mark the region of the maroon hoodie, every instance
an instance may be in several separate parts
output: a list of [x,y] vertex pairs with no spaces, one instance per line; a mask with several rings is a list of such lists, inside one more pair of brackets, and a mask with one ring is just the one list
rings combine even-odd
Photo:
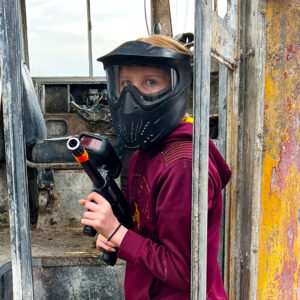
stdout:
[[[124,194],[130,204],[134,225],[133,230],[128,230],[119,248],[118,256],[127,262],[125,278],[125,296],[127,300],[163,299],[168,300],[190,300],[191,226],[191,199],[192,177],[192,124],[181,122],[175,131],[167,138],[153,149],[146,151],[137,150],[130,159],[128,173],[128,182]],[[219,230],[222,212],[222,188],[228,183],[231,173],[227,165],[211,141],[210,142],[208,205],[207,285],[207,299],[227,299],[217,261],[219,241]]]

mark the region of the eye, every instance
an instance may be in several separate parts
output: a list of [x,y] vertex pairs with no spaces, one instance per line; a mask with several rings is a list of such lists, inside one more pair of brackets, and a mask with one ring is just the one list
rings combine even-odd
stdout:
[[146,82],[147,85],[150,86],[155,86],[156,84],[156,80],[152,79],[148,79]]

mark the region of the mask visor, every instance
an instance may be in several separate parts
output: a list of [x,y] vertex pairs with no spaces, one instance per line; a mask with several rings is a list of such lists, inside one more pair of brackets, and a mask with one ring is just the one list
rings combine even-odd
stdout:
[[178,84],[178,76],[176,70],[170,67],[164,67],[153,65],[111,65],[106,68],[108,83],[108,92],[109,98],[113,103],[117,104],[122,97],[120,97],[122,93],[126,91],[128,87],[133,87],[139,96],[139,99],[144,105],[158,103],[170,96],[170,95]]

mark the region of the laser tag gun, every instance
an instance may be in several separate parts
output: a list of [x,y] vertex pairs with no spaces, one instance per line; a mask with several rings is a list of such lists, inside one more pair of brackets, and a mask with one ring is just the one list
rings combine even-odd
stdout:
[[[115,215],[120,223],[128,228],[132,228],[132,221],[130,215],[129,206],[114,179],[118,177],[120,173],[122,165],[120,160],[115,151],[107,139],[94,134],[86,133],[81,133],[78,138],[76,137],[71,137],[67,142],[68,149],[71,150],[74,157],[81,165],[93,183],[93,190],[103,196],[110,204]],[[117,258],[117,252],[104,251],[101,259],[111,266],[115,265]],[[98,233],[93,227],[85,225],[83,231],[86,235],[93,237]]]

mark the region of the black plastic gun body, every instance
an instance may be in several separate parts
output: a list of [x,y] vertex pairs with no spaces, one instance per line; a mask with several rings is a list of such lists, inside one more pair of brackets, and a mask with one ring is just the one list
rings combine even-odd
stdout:
[[[119,176],[121,169],[121,162],[119,158],[110,143],[105,138],[89,133],[81,133],[78,138],[72,137],[68,140],[67,145],[68,149],[71,150],[74,157],[81,165],[93,183],[93,190],[103,196],[110,204],[115,215],[120,223],[128,228],[132,228],[129,206],[114,179]],[[104,251],[102,258],[108,265],[114,265],[117,259],[117,252]],[[94,237],[97,233],[93,227],[88,226],[84,226],[83,232],[88,235]]]

